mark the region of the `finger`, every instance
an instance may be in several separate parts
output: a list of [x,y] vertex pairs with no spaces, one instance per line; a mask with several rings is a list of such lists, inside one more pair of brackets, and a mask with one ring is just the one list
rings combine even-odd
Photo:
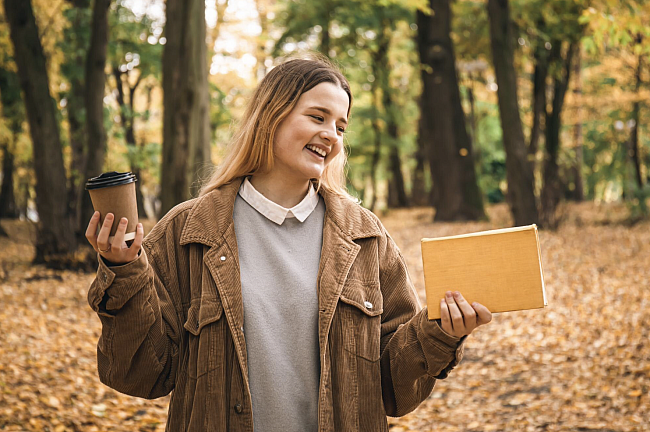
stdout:
[[447,291],[445,299],[448,306],[454,330],[456,333],[460,332],[462,333],[464,329],[464,324],[463,317],[453,297],[452,293],[449,291]]
[[454,292],[454,297],[455,301],[459,308],[463,316],[464,321],[466,329],[470,331],[477,327],[477,316],[476,312],[468,302],[467,302],[459,291]]
[[453,331],[453,327],[451,321],[448,305],[443,297],[440,304],[441,320],[441,324],[442,330],[451,335]]
[[100,217],[100,213],[97,211],[95,211],[91,218],[86,231],[85,236],[94,249],[97,250],[97,228],[99,223]]
[[97,239],[97,245],[99,249],[104,250],[108,249],[109,245],[108,239],[109,237],[113,222],[114,215],[112,213],[108,213],[105,218]]
[[491,322],[492,318],[492,313],[484,306],[477,302],[472,303],[472,305],[477,314],[477,324],[482,325]]
[[119,224],[112,242],[111,243],[111,247],[114,251],[118,251],[122,249],[124,238],[128,224],[128,219],[124,217],[120,219]]
[[135,238],[132,244],[129,248],[130,258],[131,260],[136,258],[137,256],[143,241],[144,233],[143,227],[141,223],[138,223],[136,227],[136,233]]

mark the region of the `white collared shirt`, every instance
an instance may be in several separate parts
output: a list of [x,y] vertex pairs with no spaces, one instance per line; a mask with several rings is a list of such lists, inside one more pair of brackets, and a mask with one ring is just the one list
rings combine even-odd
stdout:
[[313,184],[310,183],[308,193],[299,204],[289,209],[283,207],[267,198],[254,188],[247,177],[242,183],[238,193],[246,202],[265,217],[278,225],[282,225],[285,219],[294,217],[301,222],[304,222],[314,210],[318,204],[319,200],[319,196],[314,189]]

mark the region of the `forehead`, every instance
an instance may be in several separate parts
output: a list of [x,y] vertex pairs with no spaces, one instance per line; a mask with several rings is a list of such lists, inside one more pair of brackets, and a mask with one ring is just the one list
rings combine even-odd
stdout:
[[328,82],[324,82],[317,85],[308,91],[302,94],[298,100],[297,107],[306,108],[316,105],[329,109],[333,113],[335,117],[345,119],[347,118],[349,103],[349,98],[347,93],[337,84]]

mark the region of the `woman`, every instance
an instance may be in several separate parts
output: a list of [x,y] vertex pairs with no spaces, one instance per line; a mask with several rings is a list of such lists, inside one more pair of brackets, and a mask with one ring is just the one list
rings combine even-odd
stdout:
[[197,198],[178,205],[160,220],[144,240],[141,224],[130,248],[123,241],[127,221],[122,219],[112,244],[107,243],[113,215],[108,214],[97,236],[99,213],[90,220],[86,236],[100,256],[98,274],[89,291],[89,302],[102,321],[102,333],[97,348],[100,381],[123,393],[152,399],[172,393],[167,424],[167,431],[252,431],[379,431],[388,431],[386,415],[401,416],[413,410],[429,395],[437,379],[445,378],[462,357],[462,339],[478,326],[491,321],[491,314],[482,304],[469,305],[459,293],[450,293],[440,302],[442,321],[428,321],[426,308],[421,310],[401,253],[376,216],[356,203],[345,191],[343,135],[348,122],[352,97],[348,82],[340,72],[324,60],[291,60],[271,70],[256,89],[225,159]]

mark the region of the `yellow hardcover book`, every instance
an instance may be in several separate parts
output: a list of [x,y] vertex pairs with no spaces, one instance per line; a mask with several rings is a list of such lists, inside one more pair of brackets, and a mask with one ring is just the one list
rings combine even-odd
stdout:
[[484,305],[492,312],[501,312],[541,308],[547,306],[537,225],[529,225],[432,239],[424,238],[421,242],[429,320],[440,318],[440,301],[445,295],[446,291],[459,291],[470,304],[475,301]]

